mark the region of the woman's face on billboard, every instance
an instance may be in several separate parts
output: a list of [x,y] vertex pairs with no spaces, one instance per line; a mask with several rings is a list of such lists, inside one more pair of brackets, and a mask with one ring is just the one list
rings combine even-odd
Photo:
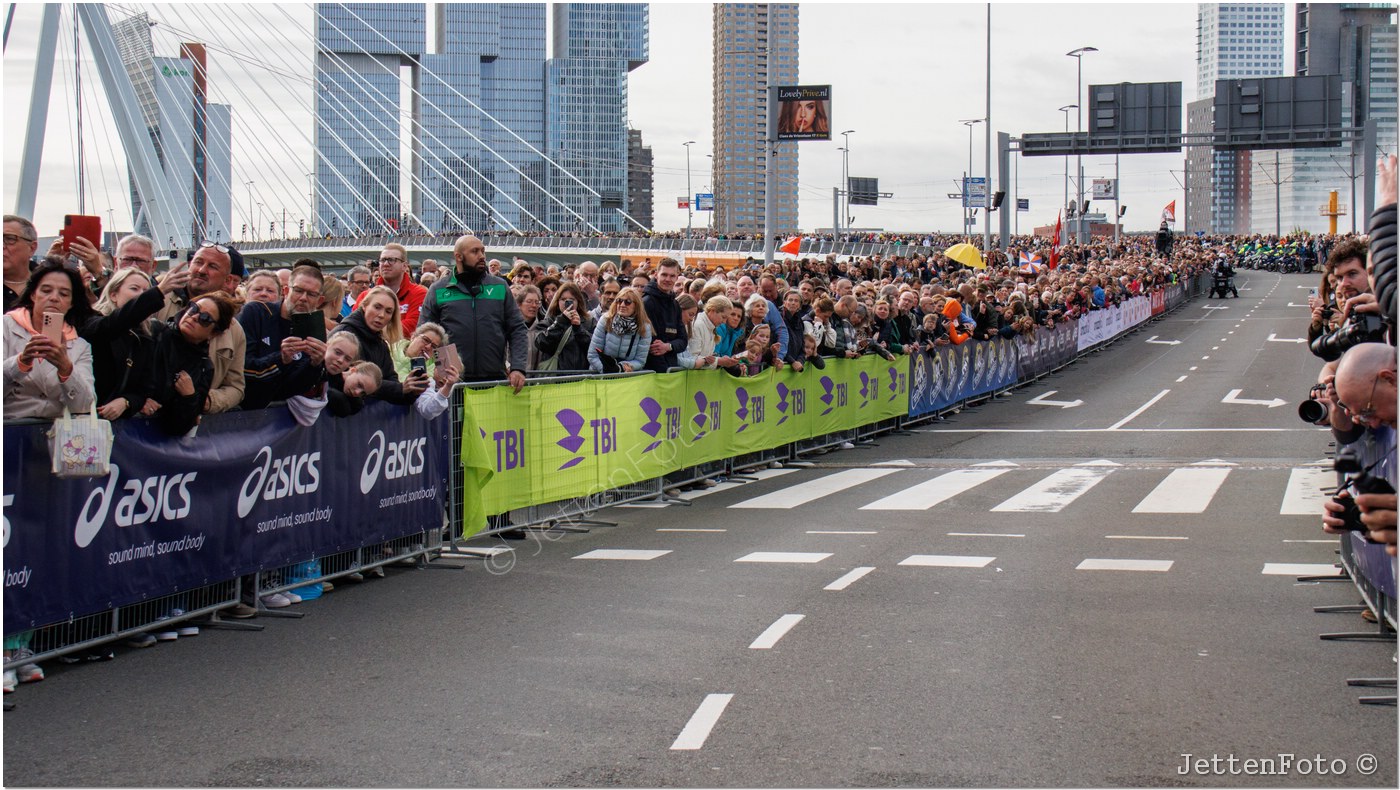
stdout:
[[817,101],[799,101],[797,105],[796,119],[795,120],[796,131],[803,132],[808,132],[813,131],[813,127],[817,117]]

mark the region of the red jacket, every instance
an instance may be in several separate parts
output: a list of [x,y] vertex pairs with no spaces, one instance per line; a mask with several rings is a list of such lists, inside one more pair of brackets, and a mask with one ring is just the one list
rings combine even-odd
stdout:
[[[426,288],[412,281],[409,275],[405,274],[401,281],[400,289],[397,294],[400,304],[401,323],[404,338],[410,337],[417,326],[420,310],[427,293]],[[355,308],[359,309],[363,300],[369,289],[367,289],[355,303]],[[381,277],[376,277],[374,286],[386,285]]]

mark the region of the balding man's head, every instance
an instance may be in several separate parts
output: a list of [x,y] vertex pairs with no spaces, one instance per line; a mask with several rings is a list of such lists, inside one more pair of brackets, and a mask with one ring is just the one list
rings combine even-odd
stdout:
[[472,235],[463,235],[455,241],[453,254],[456,262],[456,269],[460,273],[474,272],[477,276],[484,275],[487,270],[484,245],[480,239]]
[[1383,424],[1396,428],[1397,398],[1396,373],[1396,348],[1383,343],[1364,343],[1354,346],[1344,354],[1338,365],[1335,383],[1338,398],[1355,420],[1366,423],[1372,427]]

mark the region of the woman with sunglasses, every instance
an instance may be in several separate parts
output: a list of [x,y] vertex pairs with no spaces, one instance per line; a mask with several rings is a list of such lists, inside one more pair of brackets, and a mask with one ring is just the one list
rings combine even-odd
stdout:
[[648,317],[642,306],[641,292],[632,286],[623,289],[596,326],[593,332],[587,355],[590,370],[603,373],[630,372],[642,369],[652,338],[652,331]]
[[238,311],[238,303],[225,292],[217,291],[198,297],[168,322],[152,321],[149,326],[152,338],[150,366],[137,392],[141,415],[154,418],[157,425],[167,434],[177,436],[186,434],[197,425],[213,380],[213,365],[209,355],[209,342],[227,331]]
[[135,395],[144,380],[148,378],[152,339],[146,321],[164,307],[166,295],[186,286],[189,276],[186,262],[177,265],[154,286],[149,275],[135,266],[119,269],[112,275],[94,307],[95,313],[77,332],[91,344],[99,416],[109,420],[134,416],[145,402]]
[[[31,273],[15,307],[3,316],[3,401],[6,419],[33,418],[54,419],[62,416],[65,408],[74,413],[86,412],[91,408],[95,397],[90,345],[78,335],[76,327],[83,325],[93,313],[81,277],[57,258],[49,258]],[[45,333],[44,324],[46,314],[62,315],[60,325]],[[57,343],[51,336],[54,332],[60,333]]]

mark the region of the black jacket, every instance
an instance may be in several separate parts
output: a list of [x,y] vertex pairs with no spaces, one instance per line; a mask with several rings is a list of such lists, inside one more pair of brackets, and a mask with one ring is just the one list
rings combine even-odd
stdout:
[[[168,322],[151,321],[149,325],[152,341],[149,374],[139,383],[137,409],[148,398],[162,404],[153,419],[165,433],[176,436],[186,433],[197,423],[210,389],[213,377],[213,366],[208,354],[209,343],[193,345],[186,341],[177,326],[178,317]],[[195,389],[192,395],[182,396],[175,389],[175,379],[181,371],[189,374]]]
[[594,329],[594,324],[585,312],[580,314],[580,325],[573,328],[568,344],[560,351],[560,345],[566,331],[573,323],[562,313],[551,319],[542,314],[537,320],[544,323],[542,331],[537,334],[534,341],[539,361],[545,361],[559,351],[557,371],[589,371],[587,354],[589,345]]
[[789,341],[784,361],[789,363],[806,361],[804,336],[805,330],[802,311],[791,315],[780,308],[779,312],[787,328]]
[[664,372],[679,365],[678,354],[688,346],[688,334],[682,320],[681,310],[673,295],[662,291],[654,281],[648,283],[643,294],[644,306],[651,324],[654,340],[662,340],[670,346],[669,352],[659,356],[654,356],[649,353],[644,367],[655,372]]
[[236,318],[244,330],[247,341],[244,370],[245,376],[245,393],[242,405],[243,409],[260,409],[275,401],[280,401],[305,392],[318,382],[323,371],[322,366],[312,364],[305,355],[295,358],[288,364],[283,364],[281,348],[282,341],[293,334],[291,321],[281,316],[282,303],[268,303],[249,301]]
[[383,374],[381,386],[373,397],[399,404],[412,404],[417,395],[405,395],[396,373],[389,348],[381,334],[369,329],[365,322],[363,310],[357,309],[343,319],[331,334],[339,332],[350,332],[360,341],[361,351],[359,359],[377,365]]
[[149,374],[152,338],[145,330],[144,322],[164,307],[164,295],[154,286],[106,316],[94,314],[77,333],[91,344],[96,402],[100,407],[120,396],[127,399],[129,406],[123,417],[137,414],[144,402],[137,394]]

